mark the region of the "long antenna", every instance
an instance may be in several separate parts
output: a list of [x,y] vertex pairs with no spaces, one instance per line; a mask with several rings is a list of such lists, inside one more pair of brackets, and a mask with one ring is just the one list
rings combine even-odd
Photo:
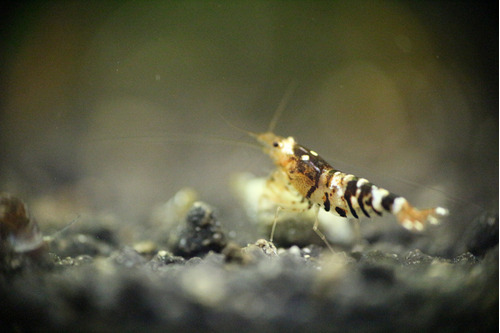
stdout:
[[[216,136],[201,134],[168,134],[163,133],[159,134],[137,135],[100,137],[85,139],[85,142],[94,143],[92,142],[103,143],[124,142],[130,140],[136,142],[159,143],[174,142],[184,144],[190,144],[194,143],[205,144],[224,144],[236,146],[243,146],[260,149],[260,146],[241,141]],[[236,126],[231,124],[226,120],[224,119],[227,123],[236,128]],[[239,130],[244,131],[243,129],[238,128]]]
[[45,236],[43,237],[44,241],[51,241],[58,237],[67,230],[76,222],[80,219],[81,215],[79,213],[76,218],[75,218],[70,222],[63,228],[48,236]]
[[[219,117],[229,126],[234,129],[240,132],[242,132],[252,137],[257,138],[258,136],[258,134],[244,129],[237,126],[228,121],[227,119],[220,114],[218,112]],[[259,146],[258,146],[259,148],[261,147]]]
[[295,91],[298,85],[298,80],[294,79],[293,79],[288,86],[283,97],[280,102],[269,124],[268,131],[269,132],[273,132],[277,122],[287,105],[292,95]]

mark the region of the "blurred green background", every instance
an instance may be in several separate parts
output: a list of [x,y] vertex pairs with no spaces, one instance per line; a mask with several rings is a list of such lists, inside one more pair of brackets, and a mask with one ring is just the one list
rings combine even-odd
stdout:
[[[256,149],[232,144],[236,141],[252,141],[222,120],[253,132],[265,131],[289,83],[297,79],[298,85],[274,132],[292,137],[316,151],[341,170],[361,175],[416,202],[416,206],[453,205],[466,212],[475,204],[498,210],[498,14],[496,3],[465,1],[316,1],[33,1],[4,3],[1,10],[0,188],[30,200],[49,196],[61,210],[45,213],[59,216],[88,209],[99,212],[109,210],[129,221],[145,220],[154,205],[165,201],[181,188],[189,185],[200,192],[200,198],[219,208],[225,220],[231,219],[231,208],[237,204],[228,184],[231,173],[249,171],[265,177],[272,169],[269,159]],[[415,188],[396,180],[403,179],[423,185]],[[449,203],[450,196],[461,200]],[[213,138],[226,138],[225,144]]]

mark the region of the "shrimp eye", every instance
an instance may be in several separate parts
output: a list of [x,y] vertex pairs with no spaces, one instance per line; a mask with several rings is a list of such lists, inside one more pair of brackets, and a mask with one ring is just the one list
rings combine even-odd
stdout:
[[277,142],[273,142],[273,147],[278,147],[279,145],[279,143]]

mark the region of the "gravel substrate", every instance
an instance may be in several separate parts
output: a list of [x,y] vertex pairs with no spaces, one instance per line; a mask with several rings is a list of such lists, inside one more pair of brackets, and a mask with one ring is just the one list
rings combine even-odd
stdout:
[[2,331],[106,331],[242,332],[310,331],[319,332],[362,332],[401,331],[477,332],[498,330],[498,217],[494,214],[483,214],[471,223],[470,239],[466,240],[468,251],[449,258],[429,255],[416,248],[390,251],[375,241],[353,250],[332,253],[318,246],[278,248],[263,239],[243,248],[229,238],[207,204],[196,202],[185,219],[173,232],[169,242],[161,243],[160,236],[132,244],[123,244],[113,226],[103,227],[97,219],[94,226],[77,224],[50,242],[50,250],[44,247],[31,252],[14,253],[4,247],[0,280],[0,314]]

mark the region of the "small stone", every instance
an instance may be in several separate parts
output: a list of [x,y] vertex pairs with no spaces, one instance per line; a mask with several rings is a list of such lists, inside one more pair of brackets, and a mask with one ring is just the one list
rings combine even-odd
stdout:
[[471,253],[469,252],[467,252],[462,254],[452,259],[452,262],[455,264],[463,264],[467,265],[472,264],[476,264],[479,262],[478,258]]
[[432,256],[424,254],[418,249],[411,251],[405,256],[403,263],[405,265],[419,266],[428,265],[432,263],[434,259]]
[[157,246],[155,242],[147,240],[148,241],[142,241],[134,244],[133,246],[134,250],[143,255],[148,255],[152,254],[157,250]]
[[269,256],[277,256],[277,251],[275,245],[271,242],[268,241],[264,239],[260,239],[254,244],[256,245],[260,248],[261,248],[264,253]]
[[242,249],[242,254],[247,257],[248,257],[248,261],[256,261],[262,258],[269,258],[278,257],[278,253],[276,248],[272,242],[267,241],[263,239],[258,239],[254,244],[250,244],[246,246],[246,247]]
[[477,256],[482,256],[491,248],[499,244],[499,220],[498,213],[485,212],[474,220],[465,233],[465,244],[468,251]]
[[247,255],[243,254],[242,249],[239,245],[234,242],[229,242],[225,248],[223,249],[222,253],[225,257],[225,261],[230,263],[247,264],[250,260],[251,259]]
[[171,252],[163,250],[162,250],[157,252],[157,253],[147,264],[152,270],[156,270],[161,267],[168,265],[175,264],[184,264],[186,260],[182,257],[173,255]]
[[[370,251],[365,253],[362,253],[359,259],[361,263],[375,264],[378,265],[388,265],[392,266],[401,264],[400,263],[398,254],[383,252],[379,250]],[[420,250],[415,250],[418,251]]]
[[195,202],[187,215],[185,223],[180,226],[171,241],[171,247],[174,254],[188,258],[204,255],[211,251],[220,253],[227,243],[226,236],[219,222],[214,216],[212,208],[207,204],[200,202]]
[[127,246],[120,250],[121,251],[116,252],[110,256],[110,259],[117,264],[127,267],[132,267],[144,264],[146,261],[137,251],[130,247]]

